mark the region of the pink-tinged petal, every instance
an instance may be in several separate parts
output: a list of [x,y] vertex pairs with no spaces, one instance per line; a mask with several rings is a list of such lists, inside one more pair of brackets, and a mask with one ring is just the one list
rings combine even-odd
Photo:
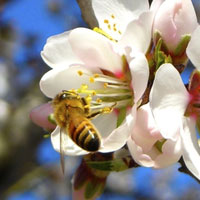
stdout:
[[[66,134],[68,133],[62,133],[63,135],[64,140],[61,142],[65,143],[63,144],[64,148],[64,154],[67,155],[74,156],[78,156],[88,154],[88,152],[82,149],[71,140],[71,138]],[[60,152],[60,137],[61,131],[60,127],[57,126],[55,130],[51,133],[51,141],[54,149],[58,152]]]
[[132,138],[135,142],[138,145],[142,148],[144,152],[146,152],[150,151],[150,150],[156,142],[156,141],[161,139],[163,138],[157,128],[153,117],[151,111],[149,104],[145,104],[137,110],[137,115],[136,122],[131,135]]
[[162,149],[162,153],[155,159],[155,163],[154,168],[164,168],[176,163],[177,163],[180,158],[182,154],[182,151],[181,140],[179,137],[177,141],[168,140],[163,144]]
[[109,39],[102,35],[96,32],[89,29],[83,28],[78,28],[71,31],[71,32],[69,36],[69,41],[73,50],[73,51],[84,63],[87,67],[96,68],[100,68],[108,70],[113,72],[117,72],[121,70],[122,68],[122,61],[121,56],[114,52],[113,48],[115,47],[111,45],[116,45],[115,43],[110,41]]
[[[63,90],[77,89],[81,87],[82,84],[86,84],[90,87],[88,88],[91,89],[97,88],[101,86],[101,84],[94,82],[95,83],[90,83],[90,74],[92,77],[92,72],[82,66],[83,67],[77,66],[73,66],[69,68],[67,67],[59,67],[54,68],[43,75],[42,79],[40,81],[40,88],[43,93],[48,97],[53,98],[59,93]],[[83,75],[79,76],[78,71],[82,71]]]
[[157,71],[150,95],[150,104],[157,126],[161,133],[164,138],[168,139],[177,140],[179,133],[180,126],[182,123],[182,117],[186,109],[187,104],[189,100],[189,96],[180,76],[178,72],[173,65],[169,64],[163,64]]
[[137,145],[131,137],[130,136],[127,142],[128,147],[131,154],[135,162],[142,166],[148,167],[152,167],[154,166],[154,162],[149,155],[145,154],[144,153],[141,147]]
[[159,8],[165,0],[155,0],[151,3],[150,10],[154,12],[154,16],[155,15]]
[[162,37],[170,50],[173,51],[176,47],[180,41],[183,35],[190,34],[194,31],[198,24],[197,19],[193,5],[191,0],[167,0],[162,3],[155,16],[154,23],[154,28],[153,32],[159,31],[162,36]]
[[132,1],[122,0],[100,0],[102,1],[96,0],[92,0],[92,5],[100,27],[115,39],[119,39],[121,35],[118,31],[122,32],[123,33],[126,28],[127,24],[132,20],[136,18],[143,12],[148,10],[149,8],[149,4],[147,0],[136,0]]
[[135,53],[135,58],[133,58],[129,64],[130,69],[132,78],[132,85],[134,93],[134,102],[136,103],[141,98],[143,94],[146,89],[148,81],[149,75],[149,71],[148,62],[145,56],[141,53],[137,53],[136,55]]
[[119,45],[123,46],[121,47],[126,47],[128,46],[135,50],[137,50],[144,53],[145,54],[149,47],[151,40],[152,29],[153,17],[153,12],[144,12],[146,13],[142,13],[139,18],[135,20],[130,22],[127,26],[127,28],[120,41],[119,40]]
[[198,70],[200,71],[200,26],[198,26],[198,27],[193,33],[191,37],[191,39],[186,50],[187,55],[193,64],[197,69]]
[[32,109],[30,113],[30,117],[33,122],[37,125],[43,127],[44,129],[51,130],[55,129],[56,125],[53,124],[48,121],[48,116],[53,113],[53,109],[50,103],[45,103],[47,104],[43,104],[37,107]]
[[196,134],[195,125],[195,121],[191,118],[184,118],[183,131],[181,134],[182,141],[183,157],[185,163],[187,167],[191,172],[194,176],[196,176],[200,181],[200,149],[197,136]]
[[53,68],[56,67],[66,67],[71,65],[72,64],[80,64],[82,63],[79,59],[73,52],[69,43],[68,38],[70,31],[60,34],[56,35],[49,38],[48,38],[47,42],[44,47],[43,52],[42,50],[41,55],[46,64]]
[[130,135],[132,130],[135,123],[136,113],[136,105],[134,105],[130,114],[127,115],[125,120],[124,123],[114,130],[109,136],[104,139],[103,140],[103,144],[100,150],[100,152],[110,152],[115,151],[119,149],[125,145]]

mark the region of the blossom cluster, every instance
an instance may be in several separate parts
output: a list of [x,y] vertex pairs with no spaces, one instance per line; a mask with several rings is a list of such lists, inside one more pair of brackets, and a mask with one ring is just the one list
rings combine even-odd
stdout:
[[[89,105],[91,111],[112,107],[112,111],[108,113],[102,113],[91,121],[98,130],[101,136],[101,145],[98,152],[105,153],[118,151],[126,145],[135,162],[144,167],[163,168],[176,163],[182,156],[187,167],[196,178],[200,180],[200,149],[196,133],[200,126],[200,30],[194,8],[191,0],[154,0],[150,6],[147,0],[92,0],[92,6],[99,25],[92,30],[87,28],[77,28],[49,38],[41,54],[44,62],[52,68],[41,78],[40,85],[41,90],[47,97],[54,99],[56,95],[64,91],[72,90],[85,98],[90,98]],[[46,128],[54,127],[47,119],[47,114],[53,113],[50,102],[32,111],[31,116],[36,123]],[[89,153],[74,142],[69,135],[65,134],[67,142],[64,147],[64,155],[85,155]],[[52,145],[56,151],[60,152],[60,141],[61,127],[57,126],[51,134]],[[188,59],[192,62],[194,69],[186,85],[183,81],[180,74],[188,67]]]

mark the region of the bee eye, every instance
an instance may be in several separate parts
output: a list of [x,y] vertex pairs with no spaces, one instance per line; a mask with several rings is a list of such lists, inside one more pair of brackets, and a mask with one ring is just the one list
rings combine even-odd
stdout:
[[68,95],[65,93],[63,93],[60,97],[61,101],[62,100],[66,99]]

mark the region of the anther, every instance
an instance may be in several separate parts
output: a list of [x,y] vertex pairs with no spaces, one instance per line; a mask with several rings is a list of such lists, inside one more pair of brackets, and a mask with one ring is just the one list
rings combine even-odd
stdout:
[[94,83],[95,79],[94,81],[94,77],[90,77],[89,80],[91,83]]
[[84,84],[82,84],[81,87],[81,89],[85,90],[88,89],[88,85]]
[[107,23],[108,25],[109,21],[110,20],[105,19],[104,22],[105,23]]
[[104,88],[107,88],[108,87],[108,83],[104,83]]
[[111,16],[114,20],[115,17],[113,13]]
[[76,72],[81,76],[83,75],[83,72],[79,70],[79,71]]

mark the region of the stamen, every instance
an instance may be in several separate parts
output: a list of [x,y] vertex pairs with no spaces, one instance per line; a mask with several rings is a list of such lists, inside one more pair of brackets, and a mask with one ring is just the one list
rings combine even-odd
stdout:
[[105,18],[104,23],[108,24],[109,22],[110,21],[106,19]]

